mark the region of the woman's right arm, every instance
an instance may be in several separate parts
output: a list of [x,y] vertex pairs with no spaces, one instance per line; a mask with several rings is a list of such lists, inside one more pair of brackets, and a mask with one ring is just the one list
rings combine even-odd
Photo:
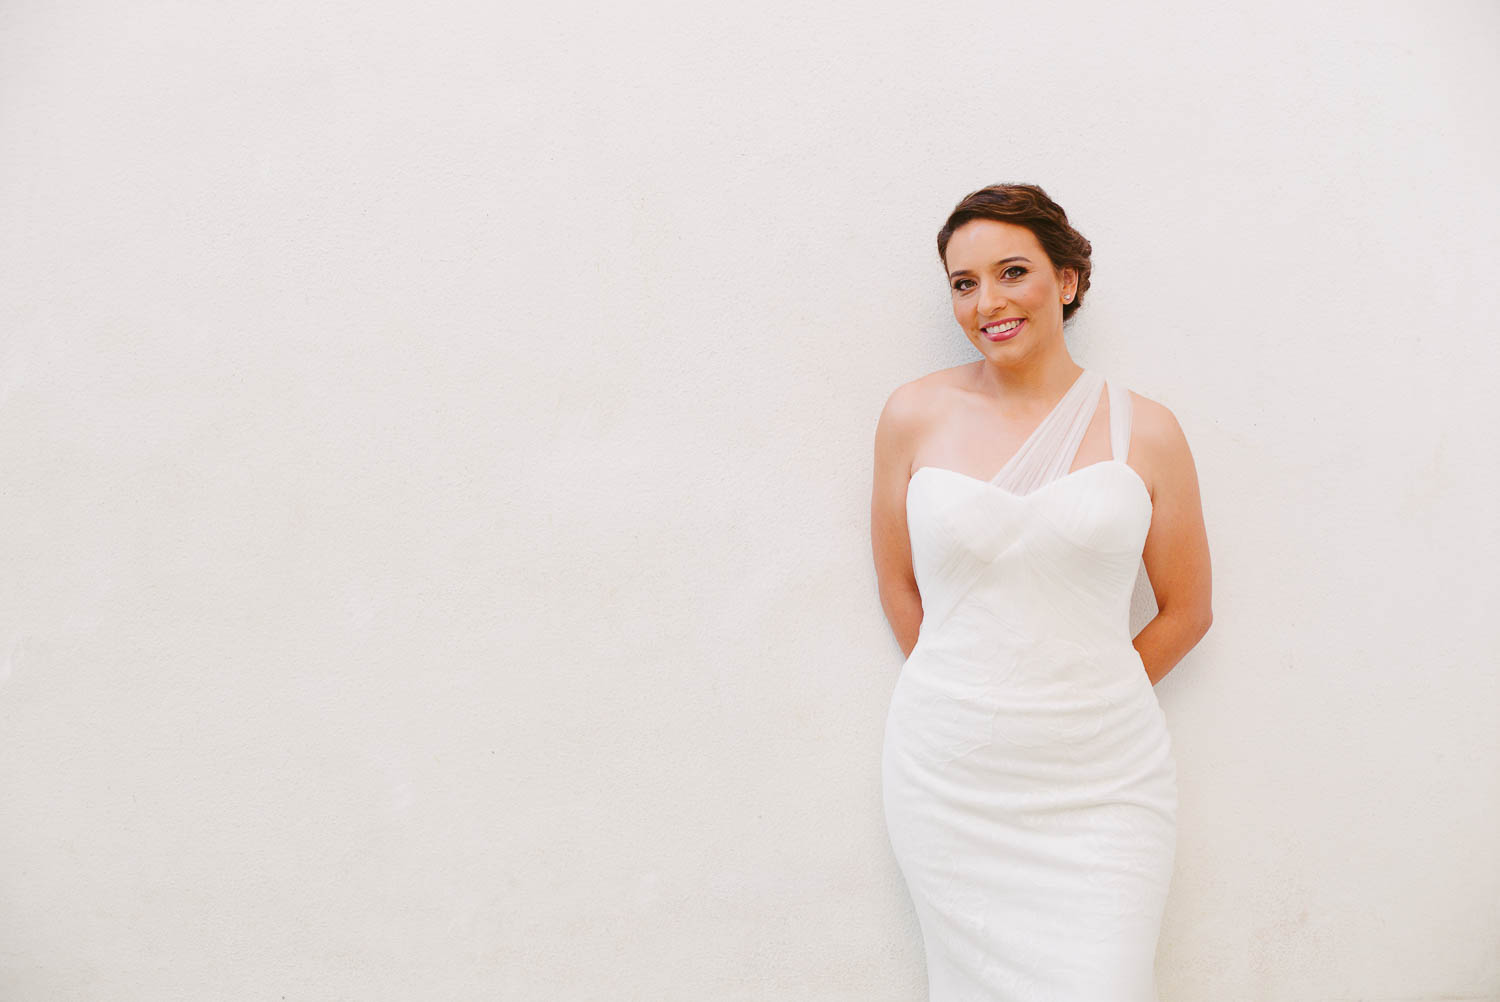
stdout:
[[922,603],[913,572],[906,516],[906,494],[915,447],[922,421],[921,387],[910,382],[896,389],[887,401],[877,424],[874,451],[874,478],[871,506],[871,529],[872,547],[881,605],[903,654],[908,657],[916,644],[923,615]]

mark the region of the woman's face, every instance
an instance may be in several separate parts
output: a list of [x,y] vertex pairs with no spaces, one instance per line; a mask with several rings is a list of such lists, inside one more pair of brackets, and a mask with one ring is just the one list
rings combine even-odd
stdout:
[[1071,296],[1077,284],[1073,269],[1065,269],[1060,279],[1032,231],[1021,225],[980,218],[965,223],[952,233],[945,252],[954,315],[970,340],[986,358],[1006,364],[1046,346],[1062,336],[1063,295]]

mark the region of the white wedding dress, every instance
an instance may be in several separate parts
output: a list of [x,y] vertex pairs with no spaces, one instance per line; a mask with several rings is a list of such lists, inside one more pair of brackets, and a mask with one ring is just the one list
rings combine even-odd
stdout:
[[931,1002],[1155,1002],[1154,956],[1175,855],[1176,770],[1165,720],[1129,632],[1130,600],[1153,510],[1149,491],[1128,463],[1131,401],[1123,387],[1107,384],[1112,458],[1068,472],[1107,385],[1104,377],[1087,369],[995,478],[988,482],[939,467],[920,467],[910,479],[906,503],[912,559],[924,610],[918,641],[902,668],[891,699],[883,750],[883,799],[891,845],[909,888],[924,941]]

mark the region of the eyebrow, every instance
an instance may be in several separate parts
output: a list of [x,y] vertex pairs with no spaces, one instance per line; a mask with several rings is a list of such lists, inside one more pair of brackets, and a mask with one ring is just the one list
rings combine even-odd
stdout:
[[[1016,261],[1023,261],[1027,263],[1031,263],[1028,259],[1022,256],[1013,256],[994,262],[992,266],[997,266]],[[961,269],[949,273],[950,279],[963,275],[973,275],[972,271],[965,269]]]

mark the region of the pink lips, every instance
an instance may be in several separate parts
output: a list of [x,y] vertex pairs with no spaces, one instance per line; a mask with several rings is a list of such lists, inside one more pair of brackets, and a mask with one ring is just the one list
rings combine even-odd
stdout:
[[1026,321],[1022,320],[1018,325],[1009,330],[996,335],[992,335],[981,330],[981,333],[984,337],[992,342],[1000,342],[1008,340],[1014,337],[1024,326]]

